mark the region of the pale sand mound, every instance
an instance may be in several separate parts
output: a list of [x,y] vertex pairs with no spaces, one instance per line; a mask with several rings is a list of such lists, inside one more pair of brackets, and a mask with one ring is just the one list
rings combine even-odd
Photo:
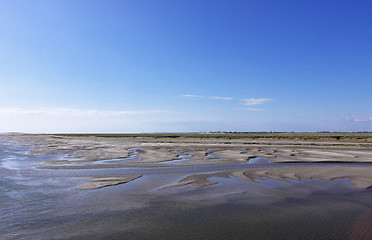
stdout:
[[118,147],[113,147],[105,149],[97,149],[86,151],[80,151],[71,155],[71,157],[78,158],[82,158],[86,161],[95,161],[111,159],[123,158],[127,158],[129,156],[129,152],[126,148],[120,147],[116,146]]
[[115,176],[93,177],[78,179],[80,180],[89,181],[89,183],[86,183],[76,188],[81,190],[94,189],[102,188],[104,187],[127,183],[136,179],[142,176],[143,175],[126,175],[122,176]]
[[358,148],[352,149],[344,149],[340,147],[332,149],[328,149],[320,146],[308,146],[307,148],[301,147],[286,146],[281,148],[272,147],[268,148],[262,147],[259,152],[255,152],[256,149],[252,149],[252,152],[259,157],[263,157],[268,159],[274,162],[372,162],[372,151],[369,149],[362,149]]
[[207,180],[212,177],[218,177],[227,178],[231,176],[243,179],[244,180],[252,182],[256,182],[255,179],[260,179],[269,178],[289,183],[288,179],[296,180],[317,178],[330,181],[337,179],[346,178],[351,183],[353,187],[365,189],[372,187],[372,168],[368,167],[350,167],[342,166],[322,167],[303,166],[299,167],[277,168],[261,168],[233,171],[228,171],[209,174],[198,174],[185,177],[177,183],[167,185],[162,188],[190,185],[191,188],[198,188],[216,184],[218,183]]
[[236,150],[224,150],[216,153],[216,154],[219,158],[228,159],[233,161],[242,162],[246,162],[250,159],[255,158],[256,156],[247,152],[248,151]]
[[295,167],[281,168],[261,169],[247,170],[243,171],[244,176],[250,180],[254,180],[257,176],[270,178],[282,181],[287,181],[286,179],[298,180],[303,179],[308,179],[317,178],[331,181],[335,179],[347,178],[349,182],[353,185],[353,187],[366,189],[372,186],[372,168],[368,167],[358,167],[338,166],[326,167],[318,166],[314,167],[310,166],[304,167]]
[[178,155],[171,149],[165,148],[157,148],[153,149],[140,149],[137,151],[139,160],[129,161],[126,162],[137,162],[152,163],[168,161],[174,160],[178,159]]

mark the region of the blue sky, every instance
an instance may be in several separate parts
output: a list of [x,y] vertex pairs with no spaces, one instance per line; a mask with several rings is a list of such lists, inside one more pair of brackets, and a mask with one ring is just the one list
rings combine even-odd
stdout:
[[334,1],[248,0],[244,1],[192,0],[152,0],[98,1],[90,0],[38,1],[2,0],[0,6],[0,132],[16,131],[29,132],[178,132],[201,131],[372,131],[372,1]]

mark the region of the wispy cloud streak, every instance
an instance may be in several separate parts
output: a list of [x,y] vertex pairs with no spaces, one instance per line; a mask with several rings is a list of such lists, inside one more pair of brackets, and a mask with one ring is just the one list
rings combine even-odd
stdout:
[[240,111],[261,111],[265,109],[260,108],[238,108],[235,110]]
[[210,98],[214,99],[225,100],[232,100],[232,98],[230,97],[225,97],[211,96]]
[[245,102],[244,105],[248,106],[252,106],[261,104],[272,101],[272,99],[266,98],[250,98],[248,99],[241,99],[241,101]]
[[372,116],[367,116],[369,117],[365,117],[357,118],[353,119],[354,122],[359,122],[363,123],[372,122]]
[[197,98],[203,98],[203,96],[190,94],[185,94],[180,96],[184,97]]
[[228,97],[212,96],[206,96],[191,94],[185,94],[180,96],[183,96],[181,97],[197,98],[208,98],[222,100],[231,100],[234,98]]
[[64,108],[49,108],[35,109],[13,108],[0,108],[0,115],[43,115],[66,116],[114,116],[129,115],[144,114],[153,113],[170,112],[166,110],[140,110],[136,111],[128,110],[102,110],[86,109]]

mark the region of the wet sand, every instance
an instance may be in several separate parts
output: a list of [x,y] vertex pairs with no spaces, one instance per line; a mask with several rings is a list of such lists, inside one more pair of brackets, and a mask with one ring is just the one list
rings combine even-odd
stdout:
[[[0,210],[3,217],[0,221],[0,239],[50,239],[50,235],[57,239],[247,239],[346,239],[371,236],[370,224],[372,204],[371,147],[335,145],[329,142],[312,144],[308,142],[259,141],[255,142],[241,140],[227,141],[219,139],[168,139],[73,137],[65,137],[49,135],[9,135],[2,137],[13,141],[15,155],[8,149],[13,146],[4,146],[2,154],[11,154],[0,161],[0,199],[3,205]],[[19,148],[19,144],[29,146]]]
[[[280,141],[258,141],[254,142],[239,140],[227,143],[222,140],[201,139],[193,140],[178,140],[166,139],[158,140],[135,138],[114,138],[92,137],[67,137],[48,135],[9,135],[5,138],[24,144],[30,144],[38,146],[30,152],[33,154],[42,154],[52,152],[60,152],[69,153],[69,157],[74,158],[69,161],[90,162],[104,160],[122,158],[123,162],[150,163],[177,160],[182,155],[189,155],[194,164],[207,164],[206,161],[223,160],[227,163],[245,162],[252,158],[259,157],[263,157],[268,159],[273,162],[354,162],[359,163],[372,162],[372,147],[366,146],[356,143],[355,146],[348,146],[341,144],[334,144],[327,142],[322,142],[313,143],[297,141],[286,142]],[[133,150],[137,157],[134,159],[126,159]]]
[[89,181],[89,183],[86,183],[76,188],[81,190],[94,189],[103,188],[103,187],[119,185],[120,184],[127,183],[136,179],[142,176],[142,175],[127,175],[123,176],[118,176],[102,177],[98,177],[82,178],[78,180]]
[[329,181],[337,179],[345,179],[356,188],[366,189],[372,187],[372,173],[370,168],[362,167],[350,167],[338,166],[332,167],[328,166],[322,167],[315,167],[308,166],[304,167],[296,167],[274,168],[259,168],[246,170],[232,171],[228,171],[209,174],[199,174],[191,175],[183,179],[176,183],[165,186],[163,188],[182,186],[188,185],[192,188],[198,188],[216,184],[218,182],[213,182],[207,179],[214,177],[226,178],[233,177],[239,178],[248,181],[257,183],[257,180],[264,180],[268,178],[288,183],[292,180],[300,181],[302,179],[311,179],[316,178]]
[[[348,163],[360,164],[372,163],[372,147],[354,146],[324,142],[315,144],[306,142],[294,141],[288,142],[278,141],[250,142],[242,140],[237,140],[227,143],[223,140],[211,139],[205,140],[201,139],[185,140],[164,139],[160,140],[136,138],[71,137],[47,135],[8,135],[8,139],[24,144],[32,144],[38,146],[30,152],[36,154],[54,153],[59,152],[68,154],[67,158],[58,160],[52,159],[45,161],[38,169],[71,170],[125,168],[150,168],[221,165],[242,164],[242,169],[246,168],[249,161],[259,158],[264,158],[273,163],[289,163],[286,168],[276,169],[274,164],[261,169],[219,172],[201,176],[197,175],[189,176],[177,183],[171,183],[166,187],[192,184],[192,187],[206,186],[218,183],[207,181],[211,177],[225,177],[230,176],[237,177],[250,181],[255,181],[255,179],[269,178],[281,181],[318,178],[326,180],[345,178],[356,188],[368,188],[372,186],[372,171],[367,167],[341,166],[320,166],[314,167],[308,164],[315,163],[331,163],[335,164]],[[108,181],[89,179],[85,181],[93,181],[77,188],[80,189],[90,189],[122,184],[135,179],[126,176],[114,180]],[[291,167],[290,163],[309,163],[305,166]]]

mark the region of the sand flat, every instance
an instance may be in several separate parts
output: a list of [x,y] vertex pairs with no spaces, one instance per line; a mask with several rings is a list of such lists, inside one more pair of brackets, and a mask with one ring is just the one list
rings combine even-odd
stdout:
[[[203,160],[217,160],[221,159],[232,162],[244,162],[253,157],[261,157],[266,158],[273,162],[348,162],[372,162],[372,147],[340,146],[330,146],[326,143],[318,143],[315,146],[310,143],[304,143],[293,141],[291,145],[283,145],[283,141],[259,142],[253,145],[247,141],[235,141],[234,144],[227,144],[221,141],[214,141],[201,139],[185,140],[184,141],[168,139],[162,141],[158,141],[138,139],[114,138],[92,137],[67,137],[48,135],[16,135],[7,137],[13,140],[26,144],[32,144],[38,146],[30,152],[34,154],[41,154],[51,152],[68,152],[72,158],[77,158],[87,162],[93,161],[119,158],[128,159],[129,149],[138,148],[143,148],[138,151],[139,161],[133,160],[126,162],[152,163],[175,160],[181,155],[190,155],[190,159],[195,160],[199,163]],[[306,144],[304,145],[294,145],[296,144]]]
[[117,185],[127,183],[136,179],[142,177],[142,175],[126,175],[122,176],[110,176],[94,177],[84,178],[78,179],[84,181],[89,181],[89,182],[79,186],[77,189],[84,190],[93,189],[97,189],[105,187]]
[[216,177],[224,178],[235,177],[251,182],[256,182],[257,179],[264,180],[264,178],[268,178],[289,183],[288,179],[299,181],[302,179],[309,179],[318,178],[324,180],[331,181],[337,179],[347,179],[350,184],[355,188],[366,189],[372,187],[372,167],[327,166],[295,166],[297,167],[274,168],[261,168],[232,171],[225,171],[208,174],[197,174],[188,176],[182,179],[178,183],[174,183],[164,186],[164,188],[184,186],[187,185],[188,187],[199,188],[211,185],[218,183],[210,181],[209,178]]
[[[176,183],[164,184],[165,188],[176,186],[184,186],[195,188],[218,184],[218,181],[208,181],[209,177],[220,177],[224,178],[235,177],[254,182],[258,179],[269,178],[284,182],[292,180],[319,178],[325,180],[329,180],[345,178],[356,188],[369,188],[372,184],[371,172],[369,167],[345,166],[329,166],[325,163],[372,163],[372,147],[360,147],[352,145],[331,145],[327,143],[317,143],[317,145],[310,143],[292,142],[270,141],[252,143],[243,140],[230,142],[215,140],[195,139],[191,140],[167,139],[160,140],[137,138],[120,138],[53,136],[55,135],[15,135],[10,138],[21,143],[34,145],[38,147],[31,150],[31,154],[40,154],[52,152],[60,152],[68,154],[66,159],[50,159],[37,168],[59,170],[85,169],[148,168],[179,167],[177,171],[182,172],[182,167],[199,166],[210,166],[219,165],[228,169],[229,164],[241,164],[240,170],[221,171],[211,174],[190,174],[182,180]],[[93,189],[125,183],[141,176],[139,174],[134,176],[123,176],[115,178],[86,178],[87,183],[77,188],[81,189]],[[256,157],[266,159],[274,163],[264,168],[248,168],[248,160]],[[187,161],[178,161],[166,163],[175,160],[180,160],[182,156],[187,156]],[[293,166],[292,163],[306,163],[306,166]],[[120,158],[120,161],[103,161],[96,163],[100,160],[107,160]],[[312,163],[324,163],[324,166],[311,166]],[[284,163],[286,167],[277,167],[276,163]]]

